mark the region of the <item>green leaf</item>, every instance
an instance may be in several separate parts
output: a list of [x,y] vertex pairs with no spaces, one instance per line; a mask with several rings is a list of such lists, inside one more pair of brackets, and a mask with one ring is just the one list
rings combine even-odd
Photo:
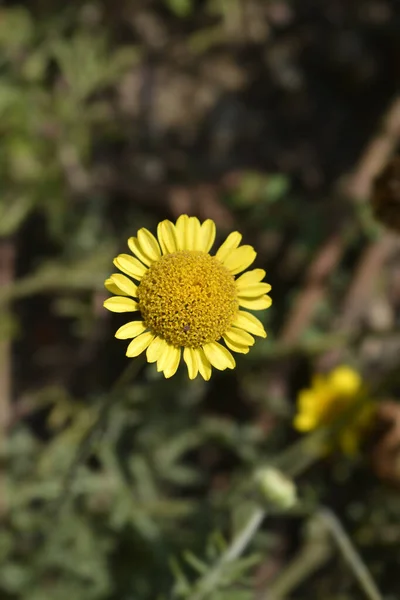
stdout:
[[188,17],[192,13],[193,9],[192,0],[165,0],[168,7],[177,17],[183,18]]
[[22,196],[21,197],[7,200],[5,198],[0,204],[0,236],[5,236],[10,235],[16,232],[31,210],[33,203],[32,197]]
[[183,555],[187,563],[191,565],[193,569],[201,575],[205,574],[208,570],[209,569],[208,565],[195,556],[192,552],[188,551],[185,551]]

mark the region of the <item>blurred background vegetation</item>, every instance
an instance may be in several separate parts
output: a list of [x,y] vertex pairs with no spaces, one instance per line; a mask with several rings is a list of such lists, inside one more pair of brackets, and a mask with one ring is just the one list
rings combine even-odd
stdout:
[[[399,412],[396,400],[399,384],[400,257],[398,238],[375,223],[368,203],[373,179],[396,151],[400,140],[400,10],[395,0],[123,0],[86,2],[53,0],[7,1],[0,6],[0,600],[165,600],[174,598],[224,600],[351,600],[359,598],[399,599],[400,523]],[[103,282],[112,270],[112,259],[142,225],[154,231],[158,221],[185,213],[216,220],[220,239],[236,228],[258,252],[257,266],[266,269],[274,303],[266,316],[267,340],[258,341],[250,355],[238,358],[235,372],[214,373],[210,382],[189,381],[183,368],[167,382],[139,358],[129,363],[124,346],[113,336],[122,319],[103,310]],[[203,582],[259,502],[254,472],[283,454],[290,473],[291,447],[299,437],[292,425],[297,395],[317,370],[328,370],[340,362],[358,369],[388,404],[389,452],[381,445],[352,458],[336,453],[312,461],[296,480],[301,503],[288,513],[276,509],[259,524],[243,554],[225,566],[202,597]],[[362,561],[383,595],[369,595],[357,578],[357,561]]]

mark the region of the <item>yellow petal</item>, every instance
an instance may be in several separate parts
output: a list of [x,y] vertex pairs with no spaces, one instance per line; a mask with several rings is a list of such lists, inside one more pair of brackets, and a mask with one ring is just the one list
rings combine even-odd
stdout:
[[312,415],[304,414],[298,414],[294,419],[293,424],[295,428],[299,431],[304,432],[309,431],[315,428],[315,423],[314,419]]
[[231,342],[226,336],[222,336],[228,348],[233,351],[239,353],[246,354],[249,352],[250,348],[249,346],[238,344],[234,342]]
[[312,389],[303,389],[299,391],[297,401],[300,412],[304,412],[309,414],[313,413],[316,419],[318,413],[321,406],[320,395]]
[[162,352],[161,352],[159,357],[157,361],[157,370],[158,372],[163,371],[167,367],[171,360],[173,356],[174,352],[174,348],[171,344],[166,343]]
[[238,327],[247,331],[255,335],[265,338],[267,335],[261,322],[253,315],[244,311],[238,311],[237,315],[233,323],[234,326]]
[[256,257],[256,253],[253,247],[248,245],[244,245],[230,252],[223,262],[226,267],[230,270],[232,274],[236,274],[244,270],[253,263]]
[[224,335],[224,339],[227,337],[231,343],[235,343],[239,345],[246,346],[250,346],[254,345],[255,341],[252,335],[243,330],[234,327],[230,327]]
[[177,246],[178,250],[186,249],[186,232],[189,221],[188,215],[181,215],[176,222],[175,228],[176,232]]
[[157,336],[150,344],[147,349],[146,354],[147,361],[150,363],[156,362],[160,357],[162,353],[166,348],[167,342],[166,344],[165,340]]
[[131,312],[138,311],[139,309],[138,303],[130,298],[118,296],[114,296],[104,301],[103,306],[112,312],[120,313],[127,312]]
[[201,226],[201,247],[198,249],[207,253],[209,252],[215,240],[216,232],[216,228],[215,223],[211,219],[207,219]]
[[129,345],[126,352],[126,357],[135,357],[142,353],[149,345],[155,337],[151,332],[143,333],[134,339]]
[[217,342],[212,342],[204,345],[203,348],[204,352],[207,358],[214,367],[220,370],[223,370],[227,368],[233,369],[236,364],[234,359],[230,352],[227,349]]
[[201,250],[201,241],[202,243],[201,236],[201,228],[199,220],[195,217],[190,217],[187,223],[186,228],[185,245],[185,249],[192,250]]
[[165,366],[163,371],[165,378],[169,378],[173,376],[176,372],[180,362],[181,353],[181,349],[176,347],[173,347],[173,351],[170,355],[167,365]]
[[322,373],[317,373],[312,376],[312,388],[319,391],[328,389],[327,388],[327,384],[329,376],[330,375],[320,374]]
[[197,360],[199,372],[204,380],[208,381],[210,379],[212,371],[211,364],[207,358],[204,352],[201,348],[194,349],[197,356]]
[[108,291],[114,295],[117,295],[128,296],[129,294],[124,293],[112,280],[110,276],[104,283],[104,285]]
[[143,321],[132,321],[120,327],[115,334],[115,337],[119,339],[128,339],[135,338],[146,330],[146,326],[144,325]]
[[188,369],[188,373],[189,379],[193,380],[197,376],[199,368],[198,365],[198,356],[197,351],[193,349],[188,347],[184,347],[183,357]]
[[253,299],[246,299],[238,298],[239,305],[250,310],[263,310],[269,308],[272,303],[272,299],[266,295],[259,298]]
[[129,255],[125,254],[122,254],[113,260],[115,266],[124,273],[140,281],[143,276],[147,271],[147,267],[143,265],[140,261]]
[[254,269],[245,273],[244,273],[237,278],[236,283],[238,289],[240,290],[247,287],[249,285],[255,284],[261,282],[263,278],[264,278],[266,274],[265,270],[261,269]]
[[238,297],[249,298],[256,298],[268,293],[271,289],[271,285],[264,283],[257,283],[255,284],[249,285],[245,287],[238,291]]
[[141,228],[137,233],[138,242],[143,253],[147,256],[153,261],[155,261],[159,259],[161,255],[161,251],[157,240],[152,233],[145,228]]
[[148,257],[145,255],[136,237],[130,237],[128,240],[128,246],[132,253],[144,263],[145,265],[150,266],[153,261]]
[[338,395],[343,395],[347,396],[356,395],[360,390],[362,383],[360,375],[353,369],[345,365],[342,365],[335,368],[329,375],[327,383],[334,391]]
[[218,250],[216,254],[216,258],[222,262],[224,262],[226,258],[232,251],[238,247],[242,239],[242,235],[238,232],[232,232],[223,243]]
[[174,224],[168,220],[164,220],[158,224],[157,232],[159,241],[163,254],[174,253],[177,249],[177,245],[176,232]]
[[123,275],[119,274],[113,274],[110,278],[113,283],[114,283],[116,287],[123,291],[124,294],[134,297],[137,297],[137,286],[127,277]]
[[248,333],[240,329],[234,328],[236,327],[232,327],[224,334],[223,338],[227,346],[232,350],[239,353],[247,354],[249,351],[249,347],[253,345],[255,341],[253,337]]

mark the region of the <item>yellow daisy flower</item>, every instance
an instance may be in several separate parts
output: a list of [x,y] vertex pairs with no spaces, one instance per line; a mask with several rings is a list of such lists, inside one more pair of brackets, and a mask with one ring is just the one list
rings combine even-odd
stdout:
[[[312,387],[300,391],[297,400],[297,413],[294,419],[294,426],[298,431],[307,432],[331,424],[360,400],[365,391],[361,377],[357,372],[347,366],[343,365],[337,367],[326,375],[315,375],[312,381]],[[375,410],[375,402],[368,400],[362,404],[354,416],[350,417],[348,422],[341,427],[337,439],[342,451],[353,456],[357,451],[363,436],[371,425]]]
[[[216,233],[215,223],[209,219],[201,224],[197,218],[181,215],[175,224],[167,220],[159,223],[156,237],[144,227],[128,240],[128,246],[133,255],[123,253],[114,259],[114,264],[123,274],[113,274],[105,283],[106,288],[115,295],[104,302],[104,307],[113,312],[140,312],[141,319],[129,322],[119,328],[115,335],[118,339],[132,339],[127,349],[127,357],[135,357],[145,351],[148,362],[157,362],[157,368],[167,378],[175,374],[181,359],[181,352],[188,369],[189,378],[193,379],[199,374],[206,380],[210,379],[212,366],[220,370],[235,368],[235,361],[230,351],[246,354],[255,341],[253,336],[267,337],[263,325],[253,314],[240,309],[259,310],[267,309],[273,303],[268,294],[272,286],[263,282],[265,270],[255,269],[234,278],[252,264],[257,255],[252,246],[240,244],[242,237],[238,232],[231,233],[213,256],[209,254],[214,242]],[[222,337],[226,347],[219,342]]]

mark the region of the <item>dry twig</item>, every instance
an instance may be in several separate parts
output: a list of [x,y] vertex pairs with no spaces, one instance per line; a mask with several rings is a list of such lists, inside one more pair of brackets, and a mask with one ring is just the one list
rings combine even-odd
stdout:
[[[383,125],[366,149],[352,175],[344,181],[338,182],[337,191],[340,196],[351,198],[355,201],[365,201],[369,196],[374,179],[390,158],[400,137],[400,98],[396,96],[383,120]],[[328,277],[339,262],[343,251],[343,241],[338,234],[334,234],[323,246],[307,272],[304,287],[298,298],[282,333],[282,341],[289,343],[295,342],[310,323],[316,306],[324,297]],[[343,312],[340,324],[340,331],[345,330],[362,316],[367,305],[365,299],[371,296],[378,275],[384,264],[398,244],[390,235],[386,235],[381,239],[367,247],[361,258],[354,278],[343,304]]]

